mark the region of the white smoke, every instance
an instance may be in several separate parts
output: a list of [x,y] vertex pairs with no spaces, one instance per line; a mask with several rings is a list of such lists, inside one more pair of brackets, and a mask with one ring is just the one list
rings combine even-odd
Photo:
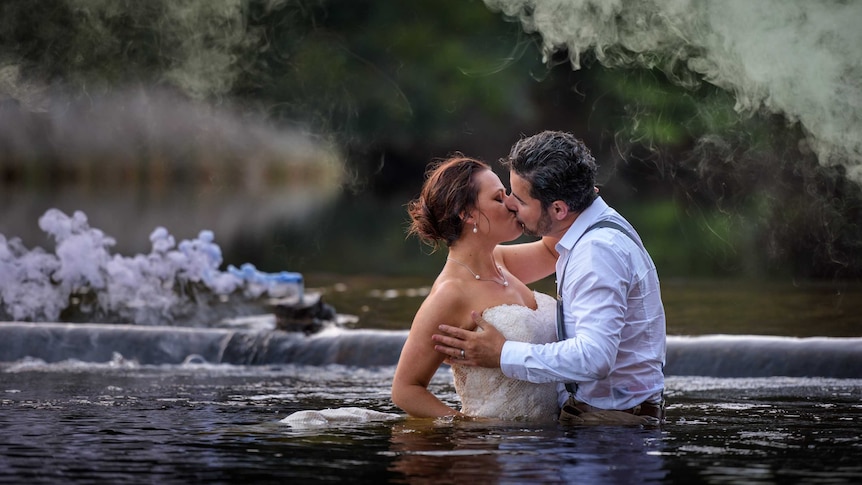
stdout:
[[590,52],[606,67],[634,66],[661,69],[683,86],[693,81],[687,73],[734,93],[738,112],[749,114],[764,109],[783,115],[791,122],[799,122],[809,137],[808,141],[823,165],[844,164],[850,179],[862,183],[862,27],[862,2],[835,0],[532,0],[484,0],[489,7],[519,19],[526,31],[541,34],[546,61],[555,52],[566,49],[574,69],[580,69],[582,54]]
[[80,29],[95,36],[101,36],[100,42],[120,42],[105,26],[106,22],[115,17],[126,16],[134,21],[155,25],[164,50],[161,54],[171,59],[169,66],[162,74],[165,80],[180,88],[188,95],[196,99],[203,99],[227,94],[240,73],[238,61],[244,47],[256,40],[255,35],[247,32],[244,16],[245,2],[241,0],[148,0],[144,2],[131,2],[112,0],[65,0],[70,9],[77,14],[76,20],[81,23]]
[[34,321],[57,321],[70,302],[81,300],[79,310],[92,318],[114,318],[116,323],[202,325],[210,324],[217,312],[208,304],[212,301],[225,301],[232,296],[235,300],[232,306],[266,296],[303,298],[303,280],[301,274],[288,272],[264,273],[247,263],[238,268],[231,266],[221,272],[222,253],[210,230],[201,231],[196,239],[182,241],[177,245],[174,237],[164,228],[158,227],[150,234],[151,252],[128,257],[111,253],[115,240],[89,225],[86,214],[79,211],[70,216],[52,208],[39,219],[39,227],[56,241],[55,255],[38,248],[27,249],[18,238],[8,239],[0,233],[0,318]]

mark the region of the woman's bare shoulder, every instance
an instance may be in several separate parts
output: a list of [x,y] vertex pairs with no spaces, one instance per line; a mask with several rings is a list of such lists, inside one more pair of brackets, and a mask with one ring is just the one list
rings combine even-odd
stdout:
[[472,322],[469,313],[466,289],[463,281],[455,279],[443,279],[435,282],[431,290],[417,312],[414,322],[414,326],[418,323],[427,322],[435,326],[442,324],[463,326]]

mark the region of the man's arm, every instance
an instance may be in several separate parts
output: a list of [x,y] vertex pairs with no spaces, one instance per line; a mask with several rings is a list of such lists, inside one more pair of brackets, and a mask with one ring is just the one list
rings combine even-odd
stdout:
[[498,245],[494,251],[495,259],[511,273],[525,284],[529,284],[544,278],[554,273],[558,255],[555,246],[559,239],[546,236],[539,240],[526,243]]
[[583,240],[571,256],[561,292],[563,296],[566,322],[566,339],[553,343],[533,345],[515,342],[506,345],[501,355],[501,370],[507,376],[536,383],[547,382],[580,382],[600,380],[606,377],[612,369],[617,357],[627,306],[627,293],[631,277],[626,258],[626,251],[617,244],[591,238]]

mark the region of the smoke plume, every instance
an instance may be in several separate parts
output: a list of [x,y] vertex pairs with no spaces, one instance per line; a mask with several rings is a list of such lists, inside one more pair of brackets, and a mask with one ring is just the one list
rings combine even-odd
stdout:
[[573,69],[580,69],[583,55],[589,53],[606,67],[640,67],[661,69],[677,83],[691,87],[705,81],[733,93],[739,113],[753,114],[761,110],[783,115],[790,123],[798,122],[806,134],[808,143],[824,166],[842,165],[851,180],[862,183],[862,28],[862,2],[831,0],[729,0],[725,1],[691,0],[484,0],[489,7],[519,19],[527,32],[541,34],[546,61],[553,53],[566,50]]

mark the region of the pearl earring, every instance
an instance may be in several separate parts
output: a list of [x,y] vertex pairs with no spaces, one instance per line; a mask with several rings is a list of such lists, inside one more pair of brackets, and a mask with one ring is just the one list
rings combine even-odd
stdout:
[[474,227],[473,227],[472,231],[474,234],[478,233],[478,230],[477,225],[478,224],[474,223]]

